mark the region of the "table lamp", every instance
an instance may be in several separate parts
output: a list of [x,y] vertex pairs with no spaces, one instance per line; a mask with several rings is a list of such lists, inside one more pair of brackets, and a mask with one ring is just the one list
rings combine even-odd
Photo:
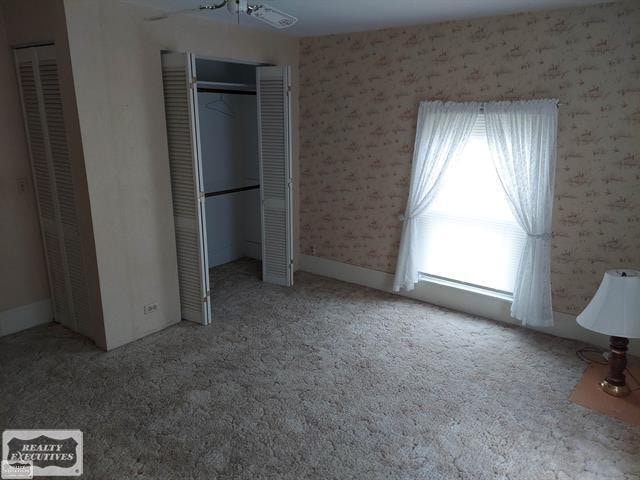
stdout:
[[608,394],[618,397],[622,397],[630,394],[630,389],[626,384],[624,372],[627,364],[626,354],[629,338],[640,338],[640,271],[636,270],[618,269],[605,272],[602,282],[592,300],[577,318],[577,322],[584,328],[610,336],[609,372],[606,378],[600,382],[601,389]]

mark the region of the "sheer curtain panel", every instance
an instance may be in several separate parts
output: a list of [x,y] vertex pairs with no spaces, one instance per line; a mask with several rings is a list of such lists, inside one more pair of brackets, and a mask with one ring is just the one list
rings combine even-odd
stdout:
[[419,279],[418,259],[421,246],[418,236],[417,220],[424,216],[438,189],[441,178],[451,160],[461,152],[470,136],[480,109],[481,104],[476,102],[463,103],[434,101],[425,101],[420,104],[418,116],[409,194],[405,213],[402,218],[403,222],[401,241],[394,282],[394,292],[401,289],[412,290]]
[[527,235],[526,241],[516,274],[511,315],[524,325],[537,326],[553,326],[553,312],[551,302],[550,267],[550,248],[556,152],[557,118],[557,99],[530,101],[486,103],[485,108],[486,131],[491,155],[514,216]]

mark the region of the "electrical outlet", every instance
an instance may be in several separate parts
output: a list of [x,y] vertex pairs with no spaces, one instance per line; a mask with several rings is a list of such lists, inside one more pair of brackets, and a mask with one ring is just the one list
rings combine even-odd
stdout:
[[152,303],[144,306],[144,313],[145,315],[153,313],[158,310],[158,304],[156,303]]
[[314,245],[311,246],[311,251],[312,255],[316,255],[317,251],[317,247]]
[[25,194],[27,191],[27,179],[23,177],[17,179],[17,185],[18,193],[21,194]]

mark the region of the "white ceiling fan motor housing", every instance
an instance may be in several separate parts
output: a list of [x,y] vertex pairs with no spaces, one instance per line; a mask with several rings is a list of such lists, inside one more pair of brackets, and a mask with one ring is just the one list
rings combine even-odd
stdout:
[[246,13],[247,9],[247,0],[228,0],[227,3],[227,8],[230,13],[234,14],[238,14],[239,12]]

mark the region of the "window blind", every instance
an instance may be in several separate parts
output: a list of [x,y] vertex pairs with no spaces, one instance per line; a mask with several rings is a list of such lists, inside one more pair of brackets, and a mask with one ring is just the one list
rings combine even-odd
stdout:
[[425,274],[506,293],[513,292],[515,275],[526,238],[525,234],[514,218],[492,162],[486,137],[485,116],[480,114],[474,125],[472,134],[462,153],[451,162],[443,177],[441,187],[427,213],[419,221],[419,235],[423,245],[419,258],[419,271]]

